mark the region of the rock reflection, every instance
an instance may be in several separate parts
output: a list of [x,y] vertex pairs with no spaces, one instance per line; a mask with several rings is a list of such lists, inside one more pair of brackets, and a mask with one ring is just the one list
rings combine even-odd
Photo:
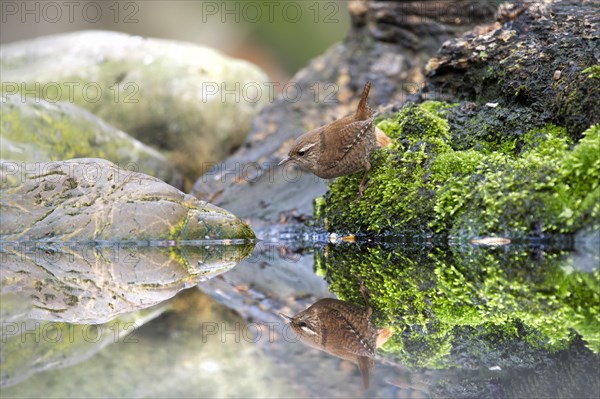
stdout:
[[370,372],[373,367],[377,348],[383,345],[393,334],[389,328],[379,329],[375,327],[371,319],[372,309],[369,304],[366,290],[361,285],[361,291],[365,300],[366,308],[347,302],[330,298],[321,299],[305,310],[292,317],[282,314],[281,315],[289,324],[291,328],[303,343],[309,346],[320,350],[342,359],[350,361],[358,366],[362,376],[363,385],[365,389],[369,387]]
[[252,252],[253,244],[221,244],[170,246],[166,243],[131,242],[100,245],[37,242],[3,243],[1,249],[0,312],[2,323],[2,348],[0,352],[0,386],[5,387],[13,385],[40,371],[68,366],[85,360],[107,345],[119,342],[136,342],[126,336],[167,309],[166,301],[182,290],[230,270]]
[[1,248],[2,272],[0,283],[0,294],[2,298],[10,294],[17,295],[21,300],[13,312],[10,307],[2,307],[3,319],[11,319],[23,315],[31,319],[86,324],[106,323],[119,315],[147,308],[172,297],[179,291],[227,271],[251,253],[254,244],[170,246],[136,242],[130,243],[114,243],[105,246],[57,243],[3,243]]
[[[20,321],[7,321],[3,318],[1,331],[2,335],[2,345],[0,351],[0,387],[9,387],[25,380],[35,374],[43,371],[62,368],[77,364],[91,357],[108,345],[118,343],[138,343],[137,329],[144,324],[158,316],[169,308],[165,302],[151,308],[118,317],[110,322],[101,324],[75,324],[27,319]],[[3,304],[8,297],[2,295]]]

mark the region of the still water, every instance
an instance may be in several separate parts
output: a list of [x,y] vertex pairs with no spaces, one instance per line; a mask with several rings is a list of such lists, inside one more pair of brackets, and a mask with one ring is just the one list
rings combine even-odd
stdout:
[[[1,397],[251,397],[523,398],[530,397],[592,398],[600,396],[600,300],[597,237],[500,245],[465,243],[438,245],[420,239],[389,243],[327,241],[319,234],[290,234],[254,244],[206,242],[175,244],[159,242],[97,243],[2,243],[2,318]],[[312,318],[295,330],[281,314],[292,317],[323,298],[338,298],[317,323]],[[363,356],[368,363],[369,386],[367,390],[356,359]],[[380,331],[390,332],[382,346],[374,340]],[[307,336],[324,343],[328,345],[307,345]],[[369,328],[363,316],[369,312]],[[340,355],[342,349],[353,356]]]

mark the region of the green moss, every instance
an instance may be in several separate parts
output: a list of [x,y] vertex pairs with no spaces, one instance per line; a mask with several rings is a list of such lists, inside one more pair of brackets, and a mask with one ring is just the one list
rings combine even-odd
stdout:
[[400,250],[383,246],[365,247],[354,245],[329,245],[326,251],[318,251],[315,256],[320,271],[330,283],[330,288],[340,299],[360,303],[359,281],[363,281],[369,290],[378,325],[392,327],[395,334],[381,350],[413,367],[432,367],[443,368],[476,361],[489,365],[521,367],[520,361],[534,355],[539,358],[540,351],[549,353],[566,348],[576,336],[580,335],[593,352],[600,351],[600,323],[597,316],[600,312],[599,270],[592,273],[574,270],[571,266],[571,259],[564,253],[546,253],[544,257],[532,258],[532,253],[518,248],[453,247],[429,252],[426,248],[404,247]]
[[395,140],[393,148],[400,148],[400,140],[407,140],[409,145],[417,145],[426,141],[431,144],[436,144],[446,148],[447,146],[446,140],[450,137],[449,126],[446,120],[442,118],[439,114],[444,108],[444,103],[436,102],[427,102],[420,106],[411,103],[406,106],[396,115],[391,124],[380,123],[378,127],[384,131],[388,136]]
[[[381,123],[377,126],[394,139],[391,149],[376,150],[371,160],[372,168],[369,178],[369,185],[360,201],[354,201],[363,172],[340,178],[330,187],[323,213],[329,224],[336,230],[372,232],[394,231],[408,229],[419,231],[423,229],[424,217],[432,208],[434,183],[428,180],[427,175],[430,164],[437,154],[451,150],[447,143],[449,136],[449,127],[444,119],[424,108],[412,105],[404,108],[396,118]],[[342,205],[352,203],[352,207]]]
[[48,103],[40,101],[20,102],[17,97],[11,96],[7,101],[3,102],[0,111],[2,122],[2,139],[4,144],[0,149],[0,155],[3,159],[29,162],[54,161],[77,158],[100,158],[109,160],[128,170],[131,169],[152,175],[166,181],[171,181],[174,175],[174,170],[163,156],[96,118],[82,109],[66,103]]
[[587,75],[587,78],[594,79],[600,79],[600,65],[594,65],[583,70],[582,73]]
[[360,200],[355,200],[362,173],[340,178],[330,184],[328,194],[319,204],[317,217],[326,222],[327,230],[341,232],[383,234],[387,233],[400,234],[408,232],[444,233],[460,237],[470,237],[495,234],[516,238],[545,233],[572,233],[588,224],[600,224],[600,127],[596,125],[587,130],[580,142],[574,145],[565,129],[551,125],[532,129],[509,140],[498,143],[493,135],[489,141],[482,140],[466,149],[454,149],[454,135],[444,115],[453,110],[453,106],[430,102],[419,106],[410,103],[394,117],[379,123],[378,127],[394,140],[390,148],[378,150],[373,154],[368,186]]
[[[34,106],[41,114],[41,118],[22,121],[23,117],[17,108],[13,108],[11,104],[7,104],[6,114],[3,111],[3,119],[11,128],[3,132],[9,140],[16,140],[28,143],[35,143],[38,147],[48,151],[52,150],[59,159],[69,159],[79,157],[99,157],[106,154],[98,154],[98,150],[94,148],[97,144],[95,134],[82,133],[80,121],[75,122],[67,115],[63,113],[54,113],[48,112],[39,106]],[[30,126],[24,126],[27,122]]]

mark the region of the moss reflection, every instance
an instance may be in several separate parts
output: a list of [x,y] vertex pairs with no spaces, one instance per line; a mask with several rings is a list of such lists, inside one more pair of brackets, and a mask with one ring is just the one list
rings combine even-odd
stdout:
[[317,272],[325,276],[331,284],[330,288],[340,299],[360,303],[359,281],[364,281],[372,296],[371,302],[378,316],[378,323],[393,327],[395,334],[382,349],[409,366],[443,368],[453,366],[471,367],[477,365],[508,367],[521,363],[525,358],[541,350],[551,352],[566,348],[578,335],[594,353],[600,351],[600,308],[599,289],[600,271],[585,272],[573,269],[569,254],[536,252],[521,248],[451,247],[447,250],[419,248],[388,248],[382,245],[369,247],[343,244],[329,246],[315,254]]

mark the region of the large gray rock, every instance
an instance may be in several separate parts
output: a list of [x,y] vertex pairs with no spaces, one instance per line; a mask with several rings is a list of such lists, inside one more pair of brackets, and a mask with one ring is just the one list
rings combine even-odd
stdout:
[[0,173],[1,217],[0,238],[6,241],[90,241],[107,240],[111,241],[134,240],[202,240],[251,239],[255,236],[250,228],[229,212],[186,194],[154,177],[120,168],[111,162],[100,159],[75,159],[73,160],[30,164],[2,161]]
[[88,111],[76,105],[65,102],[51,103],[43,100],[35,101],[22,101],[15,96],[9,96],[0,103],[0,115],[2,122],[0,126],[0,159],[25,162],[35,162],[52,161],[76,158],[104,158],[126,169],[142,172],[159,178],[175,185],[181,178],[164,155],[105,122]]
[[[73,102],[89,110],[109,123],[143,141],[170,151],[173,161],[188,179],[195,179],[203,170],[208,162],[219,161],[244,142],[252,118],[268,100],[265,74],[257,67],[247,62],[231,59],[214,50],[187,43],[145,38],[113,32],[97,31],[84,31],[45,37],[4,45],[0,50],[3,94],[38,99],[43,98],[52,102],[59,100]],[[231,90],[237,94],[224,94],[221,89]]]
[[0,192],[0,230],[2,265],[1,296],[17,293],[27,298],[26,304],[19,302],[2,309],[3,320],[12,320],[22,315],[39,320],[97,323],[106,322],[120,314],[146,308],[171,297],[181,290],[229,269],[251,252],[253,233],[245,224],[228,212],[185,194],[157,179],[140,173],[128,172],[105,160],[95,159],[81,159],[52,163],[22,164],[2,161]]

